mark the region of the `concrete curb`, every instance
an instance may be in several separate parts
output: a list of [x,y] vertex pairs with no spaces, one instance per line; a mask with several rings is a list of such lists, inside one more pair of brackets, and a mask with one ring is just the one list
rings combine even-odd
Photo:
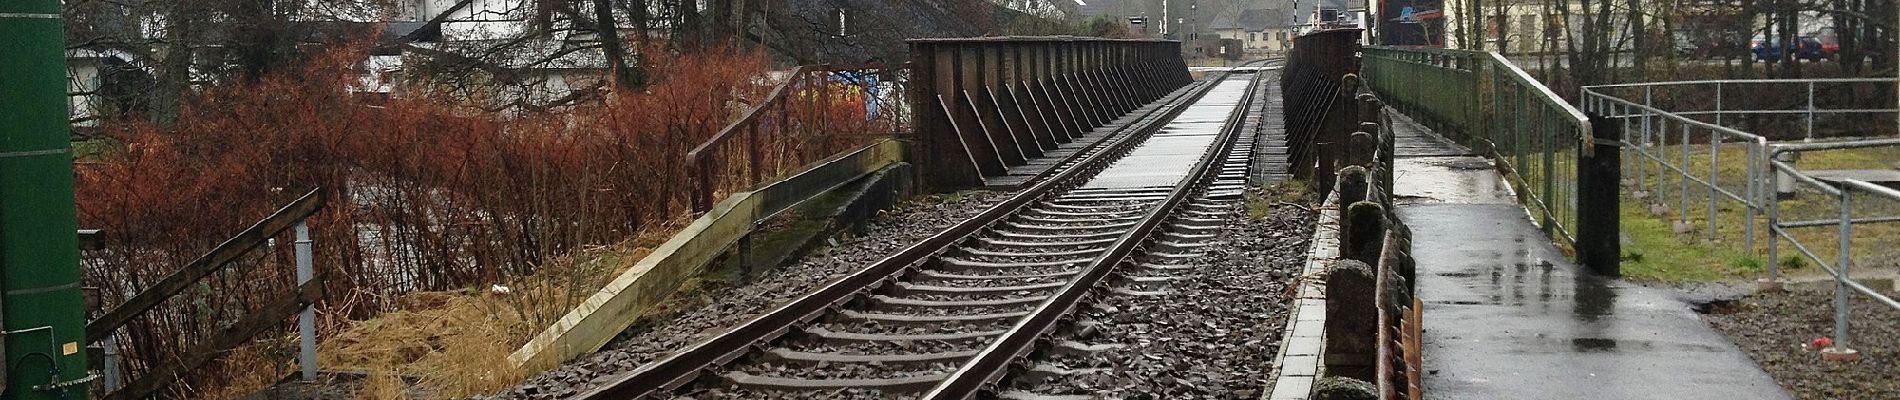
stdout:
[[1340,241],[1337,223],[1339,219],[1336,195],[1330,195],[1320,210],[1306,262],[1296,282],[1298,296],[1290,306],[1288,323],[1282,334],[1283,342],[1268,381],[1273,387],[1261,399],[1266,400],[1303,400],[1311,397],[1316,381],[1325,372],[1322,362],[1325,352],[1324,336],[1327,313],[1324,287],[1321,279],[1314,279],[1326,270],[1326,266],[1338,259]]

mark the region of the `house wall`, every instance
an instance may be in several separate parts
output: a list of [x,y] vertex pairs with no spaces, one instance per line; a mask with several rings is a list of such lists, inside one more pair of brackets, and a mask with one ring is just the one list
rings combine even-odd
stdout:
[[68,58],[68,93],[83,93],[68,96],[69,106],[69,117],[73,119],[87,118],[87,120],[72,124],[76,126],[92,127],[98,125],[96,118],[99,112],[97,106],[100,100],[100,95],[96,93],[100,86],[100,65],[96,58]]
[[1291,38],[1295,35],[1290,28],[1275,28],[1258,31],[1247,31],[1237,28],[1217,30],[1221,39],[1234,39],[1242,41],[1244,49],[1251,51],[1260,51],[1273,52],[1286,51],[1291,45]]

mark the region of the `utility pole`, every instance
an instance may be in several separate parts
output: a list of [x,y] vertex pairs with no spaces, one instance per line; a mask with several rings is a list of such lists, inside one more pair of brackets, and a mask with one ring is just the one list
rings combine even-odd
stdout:
[[84,351],[84,326],[74,194],[74,178],[67,109],[63,24],[60,0],[12,0],[0,2],[0,35],[13,43],[0,48],[0,107],[8,116],[0,119],[0,294],[0,326],[5,376],[1,375],[0,398],[12,400],[85,399],[88,373]]

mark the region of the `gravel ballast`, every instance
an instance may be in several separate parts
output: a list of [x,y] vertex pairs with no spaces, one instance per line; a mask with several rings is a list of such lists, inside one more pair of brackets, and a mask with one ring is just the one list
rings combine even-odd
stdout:
[[[1165,284],[1128,285],[1125,289],[1167,292],[1161,296],[1110,295],[1082,309],[1078,324],[1089,326],[1079,335],[1058,335],[1055,339],[1111,347],[1081,354],[1060,353],[1036,364],[1080,372],[1056,376],[1045,381],[1018,380],[1016,389],[1044,395],[1089,395],[1101,398],[1256,398],[1263,392],[1266,376],[1281,344],[1291,297],[1286,288],[1304,262],[1316,217],[1305,205],[1275,204],[1263,219],[1250,220],[1244,207],[1236,204],[1211,246],[1201,248],[1206,253],[1186,263],[1194,269],[1165,273],[1182,278]],[[1155,271],[1126,271],[1129,276],[1150,276],[1162,274]]]
[[610,381],[612,377],[664,356],[817,288],[822,284],[862,268],[924,239],[1005,199],[1007,192],[970,191],[952,195],[929,197],[907,202],[868,221],[862,233],[840,241],[833,246],[816,250],[795,264],[776,270],[758,272],[759,277],[743,284],[703,290],[693,294],[675,294],[664,314],[650,316],[602,350],[530,378],[516,387],[497,394],[493,399],[556,399],[569,397]]
[[1818,337],[1832,336],[1834,332],[1834,297],[1831,291],[1797,290],[1785,293],[1758,293],[1730,303],[1713,305],[1706,319],[1729,337],[1791,394],[1801,399],[1895,399],[1900,396],[1900,337],[1900,312],[1874,302],[1856,293],[1852,298],[1849,347],[1860,352],[1861,359],[1853,362],[1824,361],[1817,350],[1803,347]]

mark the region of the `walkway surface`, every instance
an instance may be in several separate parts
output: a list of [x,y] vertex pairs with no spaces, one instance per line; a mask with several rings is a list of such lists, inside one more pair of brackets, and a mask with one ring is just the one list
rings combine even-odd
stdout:
[[1400,142],[1396,160],[1399,215],[1413,231],[1419,295],[1424,301],[1425,392],[1430,399],[1785,399],[1789,396],[1750,359],[1670,292],[1592,275],[1567,260],[1532,223],[1492,164],[1400,117],[1394,119]]

